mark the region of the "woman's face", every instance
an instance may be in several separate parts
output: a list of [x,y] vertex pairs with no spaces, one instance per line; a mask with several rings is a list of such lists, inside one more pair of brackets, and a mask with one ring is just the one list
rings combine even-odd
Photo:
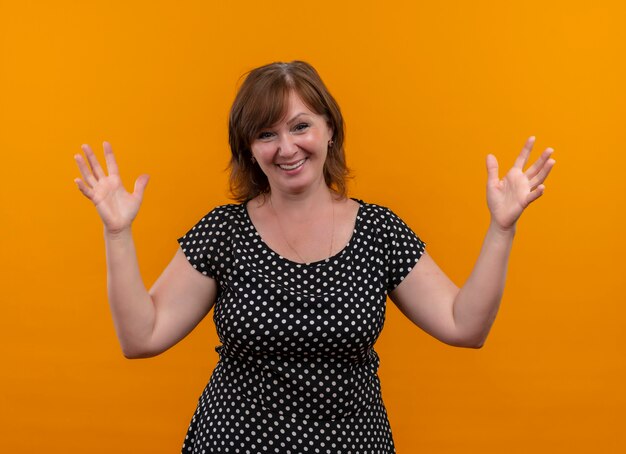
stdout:
[[268,179],[272,191],[282,191],[290,193],[300,193],[319,184],[324,184],[323,167],[327,155],[328,143],[333,133],[324,116],[313,113],[293,90],[289,95],[284,116],[278,123],[266,129],[261,130],[251,144],[252,154]]

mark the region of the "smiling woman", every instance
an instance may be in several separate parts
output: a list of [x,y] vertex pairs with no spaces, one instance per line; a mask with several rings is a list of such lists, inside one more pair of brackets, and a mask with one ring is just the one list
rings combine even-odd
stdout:
[[327,184],[324,178],[324,165],[327,160],[327,150],[332,147],[332,141],[333,131],[325,117],[311,111],[294,91],[289,93],[286,105],[285,119],[258,134],[251,144],[251,157],[254,166],[257,163],[268,182],[268,188],[278,191],[297,193],[315,187],[326,188]]
[[333,188],[341,197],[346,195],[346,178],[349,173],[346,163],[344,148],[344,122],[339,106],[325,86],[315,69],[305,62],[297,61],[289,63],[277,63],[263,66],[250,72],[241,87],[232,106],[229,121],[229,139],[231,150],[231,190],[235,199],[241,202],[251,199],[261,193],[269,192],[270,186],[268,177],[259,166],[255,165],[252,149],[254,142],[258,144],[270,141],[271,132],[280,121],[291,120],[285,123],[294,127],[294,132],[307,132],[307,121],[295,124],[297,114],[301,113],[316,121],[315,128],[320,129],[323,121],[330,130],[331,137],[326,141],[328,154],[327,159],[323,160],[323,175],[326,186]]
[[425,243],[390,209],[346,196],[345,179],[348,173],[343,149],[344,127],[340,109],[311,65],[301,62],[269,64],[250,72],[236,98],[230,114],[231,186],[236,203],[215,207],[178,240],[180,249],[149,291],[143,286],[130,228],[142,202],[148,176],[140,176],[131,195],[122,186],[111,146],[104,144],[107,175],[88,146],[83,147],[90,167],[80,155],[75,156],[83,178],[76,181],[81,192],[94,203],[105,227],[109,299],[117,333],[124,353],[129,358],[154,356],[168,349],[189,333],[214,306],[213,317],[221,344],[215,348],[220,357],[189,426],[182,452],[296,453],[311,452],[395,453],[395,447],[378,377],[379,358],[373,347],[383,328],[388,295],[413,323],[443,342],[456,346],[477,348],[483,345],[498,311],[517,220],[528,205],[543,194],[544,182],[554,164],[549,148],[524,172],[535,138],[528,139],[514,166],[501,181],[495,156],[487,156],[487,200],[492,219],[473,272],[461,290],[455,286],[425,251]]

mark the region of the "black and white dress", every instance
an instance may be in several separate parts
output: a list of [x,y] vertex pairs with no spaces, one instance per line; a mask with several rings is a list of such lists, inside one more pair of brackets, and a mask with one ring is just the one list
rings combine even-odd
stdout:
[[280,256],[266,245],[254,227],[244,204],[231,204],[214,208],[178,241],[193,267],[216,280],[219,287],[213,318],[221,344],[216,348],[219,360],[200,399],[183,445],[182,453],[395,453],[395,448],[377,374],[379,358],[373,347],[384,325],[387,293],[399,285],[423,254],[425,245],[406,224],[389,209],[354,199],[360,204],[352,236],[345,248],[330,258],[308,264],[296,263]]

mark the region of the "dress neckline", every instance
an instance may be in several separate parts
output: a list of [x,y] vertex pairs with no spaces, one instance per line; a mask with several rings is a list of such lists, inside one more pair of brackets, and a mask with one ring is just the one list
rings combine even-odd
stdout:
[[243,202],[241,205],[245,218],[250,227],[251,233],[259,239],[261,245],[270,255],[279,259],[293,266],[304,267],[312,267],[327,263],[334,261],[344,254],[352,245],[355,240],[355,234],[360,225],[362,217],[362,213],[365,202],[359,199],[350,197],[359,205],[353,227],[351,236],[345,246],[335,254],[327,258],[307,263],[293,261],[285,257],[278,253],[268,245],[258,231],[249,214],[247,207],[248,201]]

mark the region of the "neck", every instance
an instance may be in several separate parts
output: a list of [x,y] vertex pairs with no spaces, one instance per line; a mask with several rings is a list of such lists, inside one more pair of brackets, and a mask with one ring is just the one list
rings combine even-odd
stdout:
[[266,200],[271,202],[273,209],[280,213],[281,218],[296,218],[301,220],[313,218],[319,215],[320,211],[324,211],[328,210],[328,205],[335,200],[334,193],[326,185],[324,181],[309,191],[297,194],[281,192],[280,190],[274,190],[266,196]]
[[[327,211],[330,207],[331,217],[330,242],[327,257],[332,257],[334,248],[335,220],[335,209],[333,192],[325,185],[317,191],[309,193],[307,197],[302,196],[298,197],[276,197],[276,193],[272,193],[268,194],[270,208],[275,218],[285,243],[291,249],[301,262],[310,264],[310,260],[305,259],[296,248],[289,240],[282,222],[281,218],[293,226],[298,225],[305,229],[317,221],[326,217]],[[277,208],[276,204],[276,199],[280,204]]]

